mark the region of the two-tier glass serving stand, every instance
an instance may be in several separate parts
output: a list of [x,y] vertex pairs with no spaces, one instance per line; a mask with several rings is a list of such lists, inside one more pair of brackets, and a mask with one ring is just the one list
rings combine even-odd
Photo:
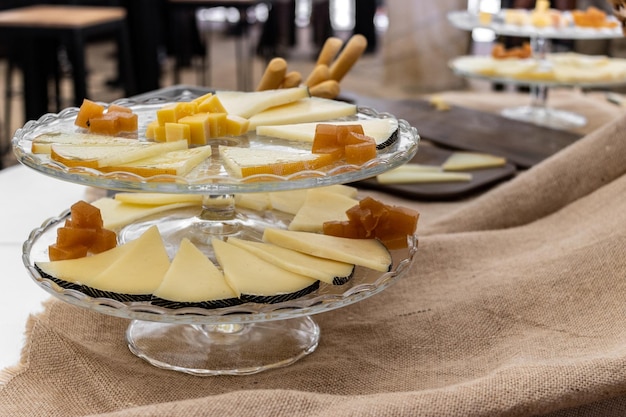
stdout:
[[[469,71],[459,70],[452,65],[453,69],[459,75],[469,78],[483,79],[498,83],[529,86],[530,90],[530,104],[523,106],[503,109],[501,114],[506,117],[548,127],[560,129],[568,129],[584,126],[587,122],[585,117],[576,113],[549,107],[547,102],[549,89],[557,87],[596,88],[622,85],[626,84],[626,79],[620,80],[589,82],[562,82],[550,80],[532,79],[521,79],[510,77],[495,77],[482,75]],[[502,14],[496,14],[489,24],[481,22],[478,15],[469,11],[453,11],[448,14],[448,19],[452,25],[460,29],[470,31],[480,28],[489,29],[498,35],[529,38],[532,52],[532,58],[538,60],[540,67],[549,68],[550,64],[545,58],[551,49],[552,40],[559,39],[568,40],[598,40],[624,37],[620,25],[614,28],[584,28],[573,26],[539,28],[529,25],[515,25],[505,23]]]
[[[194,307],[167,308],[144,301],[123,302],[108,298],[94,298],[78,290],[62,287],[52,280],[42,276],[35,267],[35,262],[48,260],[47,247],[56,240],[56,231],[69,215],[69,209],[58,216],[46,220],[32,232],[23,246],[23,262],[32,279],[42,288],[65,302],[97,312],[131,320],[126,333],[127,344],[132,352],[157,367],[198,375],[249,374],[290,364],[313,352],[318,344],[321,331],[311,315],[344,307],[378,293],[394,282],[409,268],[417,249],[417,236],[409,236],[407,249],[391,251],[394,265],[384,274],[358,266],[350,282],[343,285],[320,284],[319,289],[302,297],[272,304],[250,303],[214,309]],[[117,231],[119,245],[133,239],[153,224],[158,226],[171,258],[175,254],[180,240],[186,236],[212,259],[211,239],[233,236],[259,241],[266,227],[287,227],[292,216],[273,210],[245,210],[234,204],[235,196],[246,193],[294,190],[353,182],[374,176],[409,161],[417,151],[419,136],[416,129],[403,120],[398,120],[397,140],[391,145],[379,150],[376,158],[361,166],[338,164],[316,171],[299,172],[289,176],[259,175],[244,180],[231,177],[220,162],[216,145],[221,144],[269,149],[290,149],[307,153],[309,145],[295,143],[275,138],[258,137],[253,133],[239,137],[216,140],[213,156],[183,178],[165,175],[147,178],[122,172],[106,173],[87,168],[71,168],[55,162],[47,156],[31,153],[32,140],[42,133],[78,131],[73,124],[78,108],[68,108],[57,114],[48,114],[18,129],[12,141],[14,152],[21,163],[43,174],[62,180],[114,191],[195,194],[202,195],[202,206],[171,211],[135,222]],[[142,139],[146,125],[156,117],[156,110],[169,102],[191,100],[197,95],[184,90],[178,97],[151,97],[145,100],[120,100],[115,103],[131,107],[139,116],[140,128],[137,136]],[[356,115],[344,119],[395,118],[392,114],[378,112],[374,109],[359,107]]]

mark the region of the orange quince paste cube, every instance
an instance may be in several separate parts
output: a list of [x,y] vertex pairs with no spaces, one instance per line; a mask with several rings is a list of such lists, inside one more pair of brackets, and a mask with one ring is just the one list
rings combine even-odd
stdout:
[[74,124],[77,126],[84,128],[88,128],[90,119],[101,116],[104,112],[104,106],[85,98],[82,103],[77,114]]
[[81,200],[71,206],[70,213],[72,220],[72,227],[82,228],[101,229],[103,226],[103,222],[100,209],[82,200]]
[[48,256],[51,261],[71,259],[75,259],[87,256],[88,248],[82,245],[78,245],[69,247],[59,247],[56,243],[48,246]]

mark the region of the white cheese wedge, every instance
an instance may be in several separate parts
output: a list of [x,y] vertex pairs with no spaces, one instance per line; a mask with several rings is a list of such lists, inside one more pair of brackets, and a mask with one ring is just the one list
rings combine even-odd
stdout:
[[388,272],[392,265],[391,255],[387,249],[380,241],[373,239],[354,239],[330,236],[316,233],[293,231],[271,228],[266,228],[263,235],[263,241],[311,255],[366,267],[381,272]]
[[185,203],[202,204],[203,195],[189,194],[154,193],[124,192],[119,192],[114,195],[114,199],[123,203],[130,204],[153,206],[157,206],[180,203]]
[[[304,203],[307,193],[307,189],[300,189],[296,190],[293,190],[270,192],[269,196],[271,208],[276,210],[295,215]],[[357,198],[358,189],[354,187],[342,184],[336,184],[334,185],[318,188],[320,190],[340,194],[353,199]]]
[[442,165],[442,168],[446,171],[456,171],[491,168],[503,166],[507,163],[506,158],[484,153],[468,152],[453,152]]
[[102,197],[91,204],[100,209],[104,227],[108,229],[117,230],[140,219],[156,214],[176,209],[200,204],[195,201],[190,201],[152,206],[143,204],[132,204],[106,197]]
[[346,211],[359,203],[356,199],[321,189],[307,189],[304,202],[288,226],[288,230],[294,230],[312,232],[322,232],[324,222],[329,221],[343,221],[348,219]]
[[323,161],[327,161],[327,155],[323,154],[314,154],[304,151],[287,151],[267,149],[246,148],[226,146],[221,145],[219,148],[220,157],[225,168],[234,176],[238,178],[256,174],[266,174],[287,175],[299,171],[319,168],[325,164]]
[[36,267],[48,276],[76,284],[89,286],[92,280],[101,272],[107,268],[118,259],[131,250],[138,242],[138,240],[134,240],[122,245],[121,245],[101,253],[81,258],[55,261],[39,261],[35,262]]
[[319,122],[303,123],[269,126],[257,126],[256,131],[257,135],[264,136],[274,137],[288,140],[312,143],[314,141],[316,126],[321,123],[336,125],[361,125],[365,135],[374,138],[377,145],[387,142],[398,131],[398,121],[393,118],[386,118],[382,119],[368,119],[348,121],[339,121]]
[[298,297],[307,293],[319,286],[319,281],[305,276],[288,271],[257,256],[246,250],[218,239],[213,239],[212,244],[217,259],[229,284],[242,299],[263,302],[276,302]]
[[203,252],[198,249],[190,240],[184,237],[177,252],[159,287],[154,291],[153,295],[168,300],[188,303],[224,300],[237,298],[236,294],[226,281],[222,273]]
[[135,142],[121,147],[117,146],[93,145],[53,144],[51,147],[51,158],[68,166],[79,166],[95,168],[99,168],[124,164],[141,159],[176,150],[186,149],[188,145],[186,140],[176,141],[177,142],[155,143]]
[[378,175],[376,178],[378,183],[383,184],[405,184],[428,183],[461,182],[466,182],[471,181],[473,177],[471,173],[457,172],[451,172],[409,171],[394,171],[392,170]]
[[135,173],[146,178],[157,175],[168,175],[183,176],[187,174],[211,155],[211,146],[208,145],[199,147],[168,152],[126,163],[122,164],[115,164],[102,168],[106,172],[115,172],[119,171]]
[[39,154],[50,154],[51,150],[52,144],[93,145],[106,145],[111,146],[126,145],[134,143],[138,143],[137,139],[82,133],[75,132],[75,133],[56,132],[54,133],[48,133],[40,135],[33,139],[31,149],[32,153]]
[[307,87],[294,87],[292,88],[258,91],[252,92],[230,91],[217,91],[215,94],[219,99],[228,114],[233,114],[241,117],[248,118],[266,109],[282,105],[299,100],[310,96]]
[[105,269],[94,276],[89,285],[98,290],[120,294],[136,295],[151,294],[159,287],[170,265],[170,260],[157,226],[151,226],[137,239],[135,244]]
[[354,272],[354,265],[347,263],[316,257],[272,244],[261,242],[254,242],[231,237],[227,242],[247,250],[259,257],[273,264],[289,271],[313,278],[329,284],[342,284],[348,281]]
[[235,205],[238,207],[245,208],[258,211],[269,210],[271,207],[271,205],[269,197],[269,193],[263,192],[259,193],[243,193],[235,195]]
[[357,109],[356,105],[350,103],[334,100],[315,97],[310,97],[280,106],[270,108],[254,115],[249,118],[249,130],[254,130],[257,126],[268,125],[279,125],[311,122],[334,119],[353,115],[357,113]]

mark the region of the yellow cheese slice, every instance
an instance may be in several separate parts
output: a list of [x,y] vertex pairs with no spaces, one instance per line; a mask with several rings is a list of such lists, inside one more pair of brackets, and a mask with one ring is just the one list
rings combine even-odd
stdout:
[[202,204],[203,195],[189,194],[156,193],[123,192],[119,192],[114,195],[114,199],[123,203],[130,204],[153,206],[181,203],[185,203]]
[[244,118],[248,118],[269,108],[279,106],[305,98],[309,96],[307,87],[293,87],[293,88],[269,90],[249,92],[235,91],[217,91],[215,94],[219,99],[227,113],[237,115]]
[[425,171],[396,171],[392,170],[378,175],[376,178],[379,184],[401,184],[424,183],[462,182],[466,182],[471,181],[473,177],[471,173],[457,172]]
[[382,272],[386,272],[392,267],[392,260],[391,255],[385,246],[376,239],[355,239],[330,236],[316,233],[293,231],[271,228],[265,228],[263,236],[263,241],[318,257],[330,259],[362,266]]
[[130,172],[148,178],[157,175],[167,175],[184,176],[205,160],[210,157],[212,151],[210,145],[187,149],[177,150],[156,155],[122,164],[113,164],[102,169],[105,172],[115,172],[119,171],[126,172]]
[[243,193],[235,195],[235,204],[237,207],[260,211],[271,209],[271,205],[269,197],[269,193],[263,192],[258,193]]
[[39,261],[35,262],[36,267],[48,276],[76,284],[89,286],[91,282],[96,276],[129,251],[138,243],[138,240],[134,240],[101,253],[81,258],[55,261]]
[[106,145],[110,146],[127,145],[135,143],[139,143],[137,139],[82,133],[75,132],[75,133],[56,132],[54,133],[47,133],[40,135],[33,139],[32,144],[31,151],[36,154],[51,154],[52,144],[89,145]]
[[93,202],[91,204],[100,209],[104,227],[108,229],[117,230],[127,225],[146,217],[159,213],[163,213],[167,211],[190,206],[197,205],[197,201],[187,201],[176,203],[157,205],[152,206],[143,204],[131,204],[116,200],[112,198],[104,197]]
[[348,281],[354,272],[354,265],[347,263],[316,257],[272,244],[261,242],[254,242],[231,237],[227,241],[234,245],[247,250],[259,257],[273,264],[289,271],[313,278],[329,284],[342,284]]
[[120,165],[141,159],[172,151],[184,149],[188,147],[186,140],[176,141],[177,142],[155,143],[135,142],[122,147],[116,146],[94,145],[56,144],[52,144],[51,149],[51,158],[68,166],[79,166],[95,168],[100,168],[115,165]]
[[246,250],[218,239],[213,239],[212,244],[217,259],[230,286],[245,300],[264,302],[277,302],[301,296],[315,289],[320,281],[302,275],[291,272],[260,258]]
[[88,285],[95,289],[118,294],[140,295],[151,294],[159,287],[170,265],[170,260],[157,226],[151,226],[137,239],[135,244],[105,269],[94,276]]
[[373,138],[377,145],[388,141],[398,129],[398,121],[393,118],[369,119],[347,121],[336,121],[303,123],[269,126],[257,126],[256,131],[257,135],[264,136],[274,137],[288,140],[312,143],[314,141],[316,126],[321,123],[336,125],[362,125],[364,134]]
[[468,152],[453,152],[442,165],[443,170],[448,171],[457,171],[479,169],[490,168],[504,166],[506,163],[506,158],[496,156],[484,153]]
[[327,221],[343,221],[348,219],[346,211],[358,204],[358,200],[322,189],[310,189],[306,191],[306,196],[303,204],[290,223],[288,227],[289,230],[295,230],[313,232],[322,232],[323,228],[323,223]]
[[[299,189],[297,190],[293,190],[270,192],[269,196],[271,208],[276,210],[295,215],[304,203],[307,193],[307,189]],[[319,188],[318,189],[343,195],[347,197],[355,199],[358,193],[358,189],[354,187],[342,184],[337,184]]]
[[210,261],[208,257],[185,237],[181,242],[177,252],[159,287],[154,291],[153,295],[168,300],[188,303],[225,300],[237,298],[236,294],[227,283],[221,271]]
[[328,120],[353,115],[357,113],[356,105],[346,102],[316,97],[310,97],[280,106],[270,108],[254,115],[249,118],[249,130],[254,130],[257,126],[266,125],[279,125],[310,122]]

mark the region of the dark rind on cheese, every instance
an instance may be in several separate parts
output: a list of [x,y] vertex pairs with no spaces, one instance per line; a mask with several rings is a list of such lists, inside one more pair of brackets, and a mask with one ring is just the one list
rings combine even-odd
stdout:
[[343,285],[347,283],[354,275],[356,267],[353,264],[353,267],[349,275],[341,277],[334,277],[333,280],[333,285]]
[[381,150],[386,148],[392,145],[397,142],[399,133],[399,128],[397,128],[390,136],[387,140],[376,145],[376,150]]
[[238,298],[232,298],[217,300],[209,300],[198,302],[183,302],[168,300],[159,297],[153,296],[151,300],[151,304],[161,307],[171,309],[176,309],[192,307],[198,308],[211,309],[223,308],[238,305],[244,302]]
[[93,298],[106,298],[111,299],[122,302],[144,302],[149,301],[153,298],[151,294],[126,294],[103,290],[87,286],[83,286],[83,293]]
[[272,295],[261,295],[245,294],[241,294],[241,300],[244,302],[248,302],[264,304],[273,304],[293,300],[309,294],[319,289],[320,282],[316,281],[311,285],[300,290],[295,292]]
[[45,272],[35,263],[34,267],[41,276],[52,281],[61,287],[65,289],[74,290],[84,293],[83,285],[68,281],[55,277]]

